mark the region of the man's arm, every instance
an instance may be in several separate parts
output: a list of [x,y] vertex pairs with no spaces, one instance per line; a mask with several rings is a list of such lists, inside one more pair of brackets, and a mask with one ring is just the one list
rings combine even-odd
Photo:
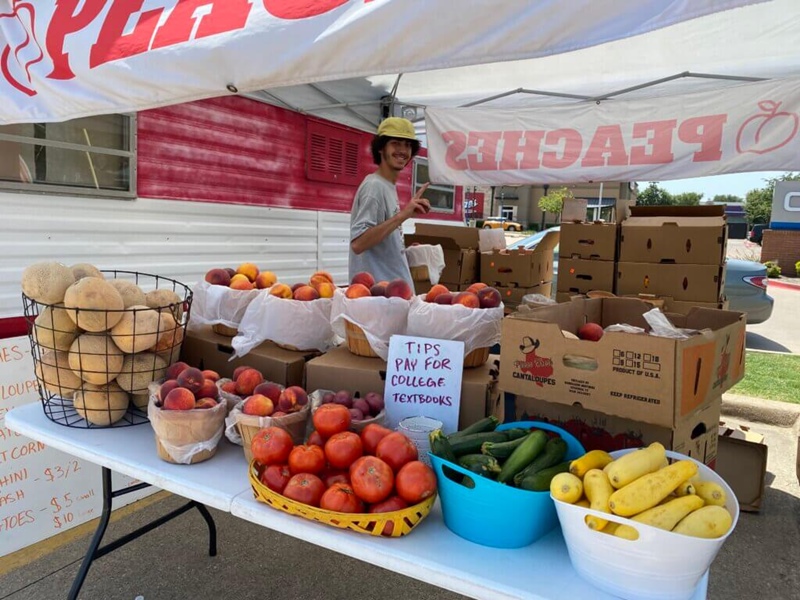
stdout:
[[429,201],[421,196],[427,188],[429,184],[425,183],[412,198],[408,205],[396,214],[385,221],[369,228],[356,238],[351,241],[350,246],[354,253],[358,255],[377,245],[385,239],[406,220],[416,213],[426,214],[430,209],[430,205]]

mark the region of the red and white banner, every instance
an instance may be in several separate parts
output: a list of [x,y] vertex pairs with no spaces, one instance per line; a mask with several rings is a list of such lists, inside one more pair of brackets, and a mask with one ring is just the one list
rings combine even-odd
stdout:
[[744,84],[708,92],[634,100],[612,100],[516,110],[494,110],[490,108],[426,109],[426,120],[430,179],[436,183],[496,185],[534,183],[538,184],[601,181],[669,180],[747,171],[788,170],[800,169],[800,78]]
[[65,120],[94,113],[127,112],[215,96],[311,82],[434,69],[537,57],[575,50],[639,34],[712,13],[759,2],[764,0],[637,0],[509,0],[503,1],[417,0],[0,0],[0,124]]

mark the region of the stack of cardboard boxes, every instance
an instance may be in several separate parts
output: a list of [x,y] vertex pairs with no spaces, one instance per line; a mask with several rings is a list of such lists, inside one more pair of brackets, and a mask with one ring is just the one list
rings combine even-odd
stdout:
[[[480,230],[470,227],[441,225],[418,223],[415,228],[415,234],[405,236],[405,245],[420,244],[440,245],[443,251],[445,266],[439,278],[439,283],[443,284],[451,291],[465,290],[470,284],[479,281],[479,265]],[[416,294],[423,294],[430,290],[431,284],[426,268],[418,271],[412,271]]]
[[573,222],[561,224],[559,268],[556,299],[559,302],[565,302],[572,296],[585,294],[591,291],[614,292],[615,266],[619,227],[614,223],[590,222]]
[[676,339],[639,333],[607,332],[597,341],[572,339],[563,332],[575,333],[584,323],[592,322],[604,327],[615,324],[626,324],[649,329],[643,315],[653,307],[641,300],[630,298],[586,298],[515,313],[504,319],[501,344],[500,384],[502,391],[515,395],[514,418],[521,420],[542,420],[559,424],[578,438],[587,450],[597,448],[609,451],[659,441],[667,447],[712,465],[716,456],[721,395],[744,376],[745,314],[704,308],[696,308],[687,315],[672,317],[675,326],[702,331],[686,339]]

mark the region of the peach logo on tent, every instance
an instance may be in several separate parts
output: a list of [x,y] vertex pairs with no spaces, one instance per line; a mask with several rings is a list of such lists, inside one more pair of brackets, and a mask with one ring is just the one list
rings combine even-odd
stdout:
[[[0,71],[9,84],[21,92],[29,96],[34,96],[37,92],[31,85],[32,79],[30,73],[31,66],[41,61],[45,55],[34,34],[35,10],[33,3],[14,0],[11,13],[0,13],[0,30],[5,34],[6,42],[4,46],[0,47]],[[27,26],[22,20],[27,19]]]
[[514,366],[519,371],[513,373],[513,377],[533,382],[537,386],[542,387],[545,385],[555,385],[555,381],[552,377],[554,371],[552,360],[536,354],[541,342],[537,339],[535,340],[528,336],[524,336],[523,342],[519,347],[520,351],[524,354],[524,360],[519,361],[515,361]]
[[757,103],[762,112],[751,116],[744,122],[737,133],[736,142],[736,149],[738,153],[766,154],[782,147],[789,143],[796,135],[800,126],[800,119],[796,113],[779,110],[782,103],[770,100],[765,100]]

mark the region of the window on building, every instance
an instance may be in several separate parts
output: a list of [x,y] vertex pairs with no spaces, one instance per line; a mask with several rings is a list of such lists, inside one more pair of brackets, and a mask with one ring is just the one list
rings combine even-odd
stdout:
[[[424,195],[430,202],[432,211],[437,212],[442,212],[453,213],[455,209],[455,190],[454,186],[435,184],[430,184]],[[412,182],[414,194],[421,186],[430,181],[427,159],[422,157],[416,157],[414,161],[413,182]]]
[[128,115],[114,114],[81,118],[59,123],[32,123],[0,126],[0,189],[125,197],[135,197],[135,118]]

